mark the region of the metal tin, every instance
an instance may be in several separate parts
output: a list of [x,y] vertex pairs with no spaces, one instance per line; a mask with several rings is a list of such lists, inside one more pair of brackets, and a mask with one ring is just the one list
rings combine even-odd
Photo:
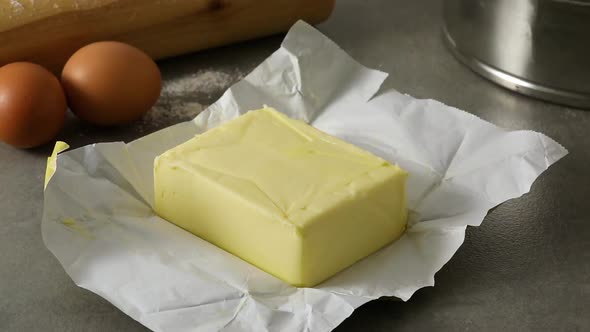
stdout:
[[590,108],[590,0],[581,1],[563,0],[445,0],[444,11],[444,34],[448,45],[458,59],[479,74],[507,88],[527,95],[562,104],[583,108]]

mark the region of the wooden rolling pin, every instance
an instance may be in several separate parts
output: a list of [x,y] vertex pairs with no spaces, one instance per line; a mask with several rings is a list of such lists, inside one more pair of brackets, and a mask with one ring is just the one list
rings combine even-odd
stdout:
[[0,66],[15,61],[30,61],[43,65],[57,73],[71,54],[84,45],[98,40],[116,40],[129,43],[145,51],[154,58],[158,59],[286,31],[299,18],[313,24],[320,22],[330,16],[335,0],[91,0],[1,0],[0,5]]

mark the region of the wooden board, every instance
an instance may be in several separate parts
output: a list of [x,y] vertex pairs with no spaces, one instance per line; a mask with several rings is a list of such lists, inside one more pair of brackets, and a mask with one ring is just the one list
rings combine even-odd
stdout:
[[58,73],[70,55],[83,45],[100,40],[116,40],[129,43],[142,49],[154,58],[158,59],[286,31],[298,18],[314,24],[328,18],[333,8],[335,0],[125,0],[98,0],[90,1],[68,0],[40,1],[0,1],[0,65],[16,61],[29,61],[41,64]]

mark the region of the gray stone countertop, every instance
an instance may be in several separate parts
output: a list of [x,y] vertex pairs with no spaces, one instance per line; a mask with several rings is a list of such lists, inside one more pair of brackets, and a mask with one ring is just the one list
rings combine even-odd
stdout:
[[[590,329],[590,167],[590,112],[551,104],[521,96],[490,83],[457,62],[444,46],[441,31],[441,2],[433,0],[402,1],[378,0],[367,1],[339,0],[332,17],[318,28],[361,63],[390,73],[383,89],[393,88],[419,98],[432,98],[465,110],[502,127],[513,129],[529,129],[543,132],[565,146],[571,153],[542,175],[534,184],[529,194],[502,204],[489,214],[481,227],[468,228],[464,245],[436,276],[436,286],[420,290],[407,302],[384,300],[373,301],[361,307],[335,331],[457,331],[462,330],[485,331],[512,330],[581,331]],[[40,226],[43,204],[42,188],[46,158],[52,149],[48,146],[25,151],[0,144],[0,331],[146,331],[144,327],[98,296],[76,286],[42,242]],[[131,126],[106,130],[87,126],[70,117],[60,138],[75,147],[102,141],[131,140],[172,124],[189,119],[218,98],[226,88],[246,74],[280,45],[281,35],[167,60],[160,63],[166,85],[160,103],[141,121]]]

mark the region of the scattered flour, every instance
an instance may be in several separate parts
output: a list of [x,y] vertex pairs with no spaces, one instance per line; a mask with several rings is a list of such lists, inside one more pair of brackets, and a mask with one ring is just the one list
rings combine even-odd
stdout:
[[197,116],[206,106],[196,102],[172,103],[164,103],[160,102],[152,108],[141,120],[140,126],[146,129],[149,127],[162,127],[166,125],[170,125],[181,122],[190,120]]
[[14,14],[19,13],[23,11],[24,11],[25,7],[23,5],[21,1],[15,0],[10,0],[10,4]]
[[230,85],[243,77],[243,73],[239,72],[229,73],[210,70],[199,71],[199,72],[177,78],[166,83],[163,88],[162,94],[165,96],[185,96],[194,93],[202,94],[210,96],[215,93],[219,93],[219,91],[227,89]]
[[212,98],[218,97],[234,83],[242,79],[245,75],[244,71],[234,70],[229,72],[207,69],[172,79],[166,80],[163,85],[161,96],[158,102],[142,119],[137,125],[138,129],[143,132],[161,128],[181,122],[190,120],[197,116],[201,111],[207,107],[207,103],[213,102]]

